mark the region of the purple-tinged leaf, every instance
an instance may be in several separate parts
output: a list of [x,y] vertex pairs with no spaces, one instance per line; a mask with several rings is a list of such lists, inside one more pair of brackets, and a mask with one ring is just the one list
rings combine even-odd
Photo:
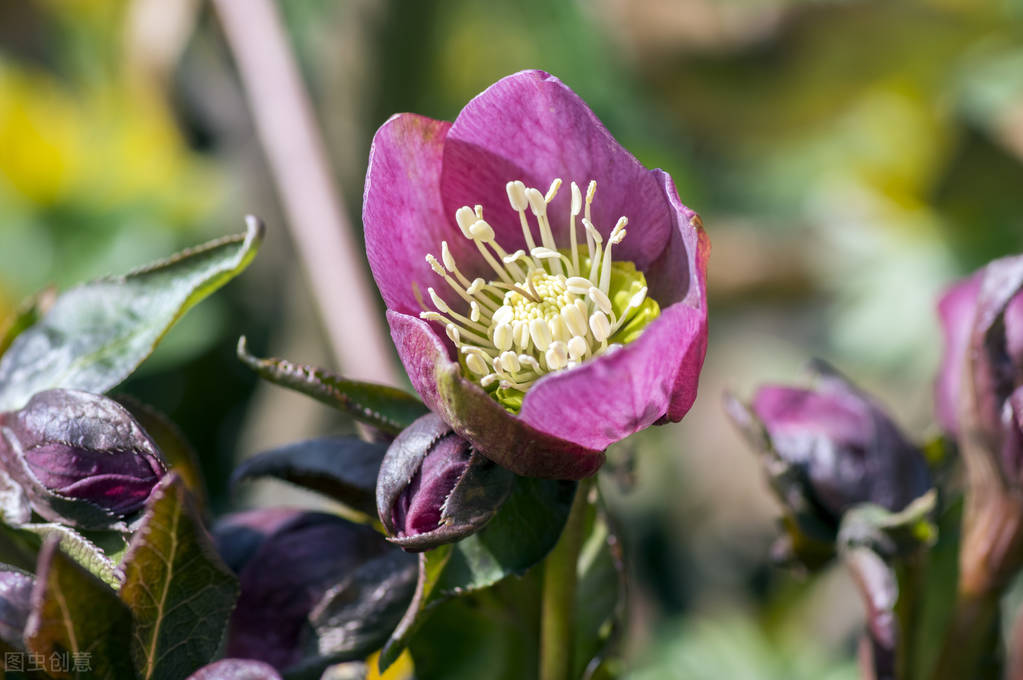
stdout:
[[240,337],[237,349],[239,359],[262,378],[277,385],[303,393],[327,405],[345,412],[355,419],[393,436],[428,410],[419,399],[404,391],[392,387],[347,379],[328,370],[295,363],[283,359],[273,358],[262,359],[254,356],[248,352],[245,337]]
[[6,564],[0,564],[0,646],[12,650],[24,651],[23,635],[31,609],[31,596],[33,588],[33,577],[29,574]]
[[255,456],[240,463],[232,473],[232,483],[263,477],[274,477],[319,492],[370,516],[376,514],[375,489],[378,473],[387,448],[386,444],[366,442],[353,437],[332,437],[290,444]]
[[176,680],[194,671],[210,661],[217,652],[238,593],[237,580],[220,559],[183,482],[175,473],[170,473],[154,491],[140,524],[133,536],[122,563],[125,579],[119,595],[133,614],[133,634],[130,645],[132,657],[142,680]]
[[53,537],[46,540],[40,552],[32,598],[32,609],[23,635],[28,652],[49,657],[53,654],[87,655],[90,670],[55,674],[61,678],[83,678],[105,680],[122,680],[136,677],[127,642],[131,639],[131,614],[113,590],[59,550],[57,538]]

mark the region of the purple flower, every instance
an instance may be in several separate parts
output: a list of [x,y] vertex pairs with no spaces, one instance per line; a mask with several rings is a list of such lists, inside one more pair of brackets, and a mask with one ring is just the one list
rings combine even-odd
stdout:
[[951,286],[939,300],[938,310],[945,342],[945,349],[936,388],[935,402],[937,419],[946,432],[960,438],[973,434],[981,448],[997,459],[1004,475],[1018,484],[1023,478],[1023,320],[1023,256],[1013,256],[994,261],[972,275]]
[[385,303],[392,336],[414,386],[428,405],[480,452],[520,475],[581,479],[601,466],[605,447],[654,423],[680,420],[694,401],[706,345],[706,264],[709,246],[696,214],[681,204],[671,178],[661,170],[647,170],[614,139],[579,97],[553,76],[529,70],[504,78],[467,104],[453,124],[412,114],[395,115],[377,131],[371,151],[363,205],[368,259]]
[[927,463],[918,448],[907,441],[894,423],[875,402],[829,369],[819,375],[814,390],[768,385],[758,390],[749,409],[732,398],[725,403],[729,414],[748,438],[769,457],[768,467],[783,502],[800,512],[821,508],[829,523],[835,525],[846,511],[859,503],[873,503],[894,512],[901,510],[931,487]]
[[24,488],[35,511],[52,521],[61,521],[85,528],[100,528],[142,508],[151,491],[166,472],[166,466],[155,444],[129,413],[118,403],[106,397],[73,390],[50,390],[36,394],[20,411],[0,414],[0,459],[6,472]]

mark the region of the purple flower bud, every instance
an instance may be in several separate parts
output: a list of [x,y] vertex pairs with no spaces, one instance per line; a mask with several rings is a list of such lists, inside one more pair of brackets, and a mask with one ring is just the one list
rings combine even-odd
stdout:
[[731,398],[726,405],[731,417],[753,443],[768,456],[768,468],[774,478],[776,489],[790,508],[804,502],[810,507],[794,508],[801,512],[817,506],[834,524],[853,505],[872,502],[894,512],[900,510],[929,489],[930,481],[926,462],[920,451],[906,440],[886,413],[869,398],[838,375],[829,371],[820,375],[815,389],[768,386],[759,389],[750,408]]
[[68,390],[51,390],[35,395],[23,409],[0,415],[0,460],[9,475],[25,489],[35,511],[48,519],[86,528],[102,528],[141,508],[152,490],[166,472],[166,466],[154,443],[127,411],[114,401],[103,396]]
[[470,443],[456,434],[437,415],[429,414],[420,418],[402,432],[390,446],[381,465],[377,486],[378,513],[393,542],[408,550],[424,550],[461,539],[481,529],[510,494],[515,475],[476,452]]
[[1019,392],[1023,384],[1023,255],[995,260],[969,277],[951,286],[940,299],[938,308],[945,344],[940,374],[937,381],[935,402],[937,418],[947,433],[960,438],[971,432],[985,455],[995,458],[1004,475],[1016,484],[1023,480],[1023,433],[1021,429]]

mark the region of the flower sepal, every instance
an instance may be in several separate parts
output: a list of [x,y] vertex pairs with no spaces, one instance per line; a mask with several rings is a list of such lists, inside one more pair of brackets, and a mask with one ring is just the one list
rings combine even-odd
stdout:
[[56,389],[38,393],[21,410],[0,414],[0,461],[5,471],[24,491],[33,510],[46,519],[82,529],[124,528],[124,519],[140,510],[154,488],[167,471],[167,465],[153,441],[124,407],[109,398],[81,391]]
[[377,485],[377,507],[380,518],[389,535],[388,540],[408,551],[419,552],[460,540],[482,529],[506,500],[513,486],[515,475],[475,451],[470,443],[456,434],[439,416],[429,414],[417,420],[397,437],[388,450],[381,465]]

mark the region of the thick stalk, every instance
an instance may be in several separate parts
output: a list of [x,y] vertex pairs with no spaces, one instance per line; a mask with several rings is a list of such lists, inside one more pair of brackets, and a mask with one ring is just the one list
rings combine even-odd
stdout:
[[584,539],[585,519],[589,493],[592,485],[591,479],[580,483],[567,521],[560,539],[545,561],[542,588],[540,665],[539,680],[572,680],[573,664],[573,652],[575,644],[575,602],[579,553]]

